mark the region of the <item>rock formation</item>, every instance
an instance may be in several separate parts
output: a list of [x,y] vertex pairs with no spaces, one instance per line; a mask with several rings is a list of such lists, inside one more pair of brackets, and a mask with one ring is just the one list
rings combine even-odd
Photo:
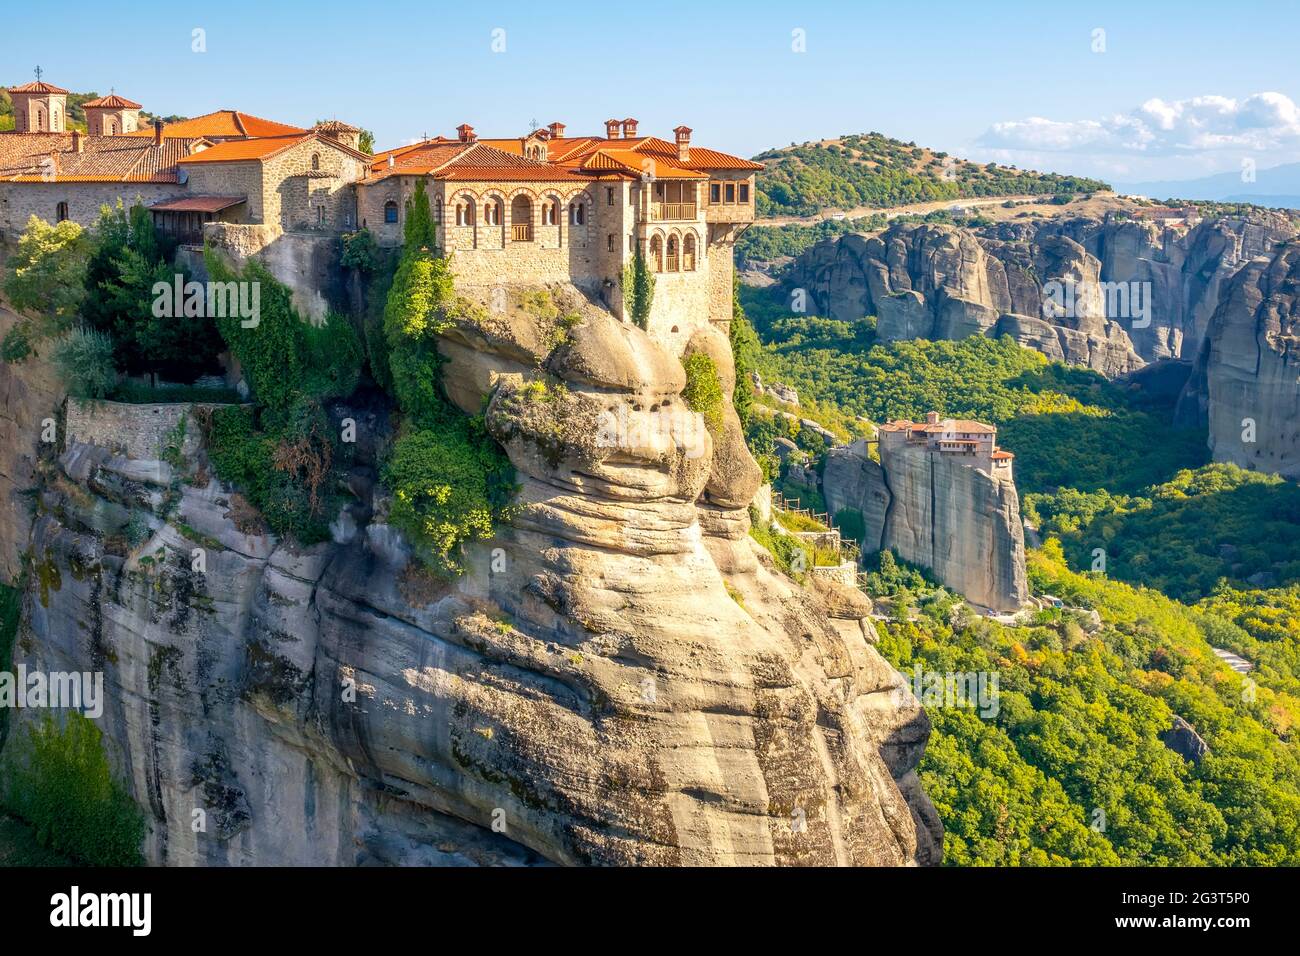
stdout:
[[891,549],[904,560],[931,569],[940,581],[982,607],[1008,612],[1018,610],[1029,598],[1018,496],[1013,481],[955,461],[952,457],[920,448],[882,449],[879,464],[868,456],[864,441],[829,451],[821,484],[829,513],[852,509],[862,512],[865,530],[863,552]]
[[1300,478],[1300,263],[1300,242],[1286,242],[1270,256],[1258,256],[1241,269],[1228,284],[1212,319],[1190,378],[1179,403],[1178,418],[1183,424],[1207,424],[1214,460],[1236,463],[1246,468]]
[[[1225,217],[1201,222],[1185,232],[1169,226],[1117,217],[1005,222],[977,230],[940,224],[896,223],[877,236],[850,235],[821,242],[794,261],[782,280],[787,289],[806,288],[820,313],[850,320],[875,314],[879,338],[885,341],[913,338],[956,339],[970,335],[1009,336],[1051,358],[1089,367],[1111,377],[1129,372],[1150,360],[1195,355],[1226,280],[1246,261],[1293,233],[1289,221],[1281,215],[1259,212],[1247,217]],[[1065,304],[1054,290],[1076,290]]]
[[[938,862],[942,829],[914,774],[930,725],[875,648],[868,611],[826,582],[810,593],[783,576],[750,536],[747,507],[761,479],[730,404],[714,434],[682,403],[683,365],[645,333],[585,304],[583,320],[563,333],[543,320],[461,320],[442,339],[447,395],[469,413],[481,410],[519,472],[518,510],[494,539],[469,549],[463,578],[441,583],[414,568],[400,535],[385,522],[385,500],[363,446],[348,486],[356,498],[336,523],[336,541],[299,550],[249,525],[235,493],[207,475],[201,450],[177,472],[164,462],[130,460],[97,446],[70,441],[44,486],[30,543],[33,571],[17,655],[31,669],[104,671],[108,706],[101,723],[110,753],[149,817],[148,859],[171,864],[543,863],[580,864],[902,864]],[[713,356],[728,396],[735,385],[726,334],[704,326],[686,348]],[[132,515],[149,528],[142,542],[127,541]],[[383,426],[356,409],[336,409],[375,431]],[[204,810],[206,830],[194,832],[195,810]]]

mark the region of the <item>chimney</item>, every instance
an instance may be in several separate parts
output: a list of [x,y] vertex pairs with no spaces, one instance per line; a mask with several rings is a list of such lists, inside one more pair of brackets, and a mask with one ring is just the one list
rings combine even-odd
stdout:
[[674,130],[678,152],[678,159],[683,162],[690,162],[690,138],[692,131],[689,127],[683,125],[678,127]]
[[460,141],[466,143],[476,142],[477,137],[472,126],[468,124],[461,124],[457,129]]
[[934,411],[926,413],[926,423],[931,425],[939,423],[939,413]]
[[622,121],[623,135],[624,138],[635,138],[637,135],[638,121],[633,118],[627,118]]
[[560,122],[553,122],[549,124],[548,129],[552,139],[559,139],[564,137],[566,126]]
[[609,119],[605,121],[607,139],[618,139],[620,136],[621,121],[616,119]]
[[162,120],[156,118],[154,124],[154,145],[159,147],[162,143],[163,137],[163,132],[165,124]]
[[84,150],[81,131],[74,129],[72,133],[72,151],[75,153],[82,153]]

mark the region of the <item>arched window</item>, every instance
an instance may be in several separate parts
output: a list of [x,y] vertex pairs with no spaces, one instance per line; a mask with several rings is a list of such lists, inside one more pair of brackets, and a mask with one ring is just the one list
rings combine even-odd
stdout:
[[500,200],[490,199],[485,203],[485,223],[488,225],[500,225],[502,221],[502,204]]
[[36,131],[41,132],[45,131],[45,114],[44,109],[38,106],[35,111],[36,121]]
[[650,242],[650,263],[652,271],[659,272],[663,272],[663,245],[661,236],[655,235]]
[[585,203],[579,202],[574,203],[570,203],[570,225],[583,225],[585,222]]
[[114,119],[108,119],[105,123],[105,127],[104,131],[106,136],[111,136],[116,134],[116,127]]
[[57,204],[56,211],[56,221],[61,222],[69,219],[69,209],[66,201],[62,201]]
[[558,221],[558,214],[559,200],[555,199],[551,199],[543,202],[542,211],[542,224],[550,226],[557,225]]
[[52,110],[51,119],[51,131],[57,131],[59,127],[59,112],[57,107]]
[[473,226],[475,223],[475,205],[473,199],[469,197],[461,197],[461,200],[457,203],[456,212],[456,226]]
[[443,203],[441,197],[437,197],[435,200],[435,223],[439,226],[443,226]]
[[384,205],[384,219],[385,223],[394,224],[398,222],[398,206],[395,200],[388,200]]
[[679,271],[679,244],[677,236],[669,236],[667,246],[667,271],[672,272]]
[[696,240],[693,233],[689,233],[684,237],[683,250],[683,267],[684,271],[694,271],[696,268]]
[[511,205],[511,241],[531,241],[533,237],[532,228],[532,202],[526,194],[519,194],[513,197]]
[[311,163],[311,167],[313,171],[318,171],[320,168],[320,153],[313,153]]

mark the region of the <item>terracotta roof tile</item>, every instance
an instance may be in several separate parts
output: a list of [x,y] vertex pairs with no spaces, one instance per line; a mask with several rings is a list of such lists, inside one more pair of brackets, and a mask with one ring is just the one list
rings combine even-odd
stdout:
[[227,140],[187,156],[181,161],[188,164],[230,162],[264,159],[309,139],[309,134],[294,135],[246,139]]
[[116,94],[109,95],[86,101],[82,104],[83,108],[135,109],[142,109],[142,105],[126,99]]
[[165,200],[148,207],[152,211],[191,212],[218,212],[248,200],[243,196],[187,196],[180,198]]
[[[220,110],[201,116],[165,124],[163,131],[163,137],[206,137],[210,138],[269,137],[302,134],[308,131],[302,128],[264,119],[234,110]],[[154,135],[152,127],[145,127],[126,135],[141,137],[150,137]]]
[[8,92],[11,94],[35,94],[39,95],[60,94],[69,94],[68,90],[40,81],[34,81],[15,87],[9,88]]
[[0,179],[15,182],[47,182],[52,175],[57,182],[136,182],[177,183],[177,163],[201,140],[191,139],[170,139],[159,145],[125,136],[103,137],[81,136],[82,152],[73,152],[71,133],[40,133],[28,134],[0,133]]

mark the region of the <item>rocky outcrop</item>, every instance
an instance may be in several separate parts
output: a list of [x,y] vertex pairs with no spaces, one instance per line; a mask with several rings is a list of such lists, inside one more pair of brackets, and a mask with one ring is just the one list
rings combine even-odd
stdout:
[[[51,364],[41,358],[51,347],[45,342],[24,362],[0,362],[0,581],[10,582],[18,580],[21,568],[21,555],[26,547],[34,513],[32,490],[36,484],[38,467],[43,451],[46,457],[53,457],[54,443],[43,438],[57,438],[60,407],[65,393]],[[20,319],[0,304],[0,341]]]
[[1158,734],[1159,739],[1170,749],[1187,761],[1199,764],[1210,751],[1209,747],[1193,726],[1180,716],[1175,715],[1170,728]]
[[1214,460],[1300,479],[1300,241],[1280,245],[1274,255],[1257,257],[1240,270],[1228,285],[1215,312],[1191,376],[1180,400],[1177,416],[1181,423],[1207,425]]
[[878,336],[885,341],[914,338],[957,339],[971,335],[1008,336],[1057,360],[1087,366],[1109,376],[1123,375],[1152,360],[1195,354],[1226,281],[1243,262],[1293,233],[1289,221],[1278,214],[1257,213],[1205,221],[1186,232],[1153,223],[1119,218],[1005,222],[976,230],[940,224],[895,223],[876,236],[851,235],[821,242],[794,261],[783,278],[785,287],[806,289],[819,313],[850,320],[876,315]]
[[[782,576],[748,533],[748,506],[761,479],[728,401],[722,426],[710,433],[679,396],[685,379],[679,359],[636,328],[590,307],[563,335],[541,320],[460,319],[443,339],[447,393],[469,412],[481,410],[519,472],[518,509],[494,539],[469,549],[464,577],[442,583],[415,569],[400,536],[384,522],[384,500],[361,453],[349,486],[357,497],[336,525],[336,541],[300,550],[248,526],[233,491],[204,476],[201,453],[177,474],[162,462],[136,462],[94,445],[69,445],[46,487],[31,542],[35,571],[17,654],[30,669],[103,669],[109,704],[101,724],[114,759],[150,816],[149,860],[177,864],[539,863],[584,864],[903,864],[939,861],[941,827],[914,774],[929,731],[926,716],[873,646],[869,607],[822,581],[814,594]],[[726,335],[705,327],[687,347],[714,356],[727,395],[734,385]],[[127,529],[143,521],[149,530],[133,544]]]
[[849,508],[862,512],[865,530],[863,552],[891,549],[904,560],[931,569],[941,582],[982,607],[1009,612],[1020,609],[1029,598],[1018,496],[1012,481],[960,463],[941,453],[913,448],[883,449],[879,464],[868,457],[864,442],[829,451],[821,485],[830,514]]

